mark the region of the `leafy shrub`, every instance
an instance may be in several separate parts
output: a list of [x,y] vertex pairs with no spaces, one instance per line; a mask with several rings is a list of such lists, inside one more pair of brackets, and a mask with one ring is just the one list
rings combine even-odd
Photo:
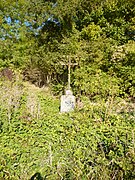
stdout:
[[86,67],[76,70],[75,74],[76,80],[74,81],[74,85],[77,91],[77,92],[81,91],[85,94],[88,95],[93,98],[97,97],[97,96],[101,98],[106,98],[109,96],[117,96],[119,93],[119,82],[117,78],[113,77],[108,74],[103,72],[99,69],[95,69],[92,67],[87,67],[86,65]]
[[[1,89],[1,93],[5,95],[0,99],[2,106],[0,106],[1,113],[1,123],[0,144],[1,148],[0,155],[0,177],[7,179],[31,179],[35,178],[48,179],[135,179],[134,166],[135,162],[134,153],[135,125],[134,127],[135,110],[133,104],[124,100],[111,96],[107,99],[96,102],[92,102],[86,97],[82,98],[84,106],[80,109],[68,114],[59,114],[59,100],[56,98],[46,94],[42,89],[34,89],[32,86],[18,90],[19,86],[12,86],[10,94],[12,101],[6,100],[6,95],[4,87],[9,85],[5,84]],[[33,111],[26,105],[29,101],[29,106],[33,102],[34,107]],[[15,98],[13,90],[15,90],[20,93]],[[35,95],[31,95],[33,91]],[[9,104],[9,110],[7,105],[7,104]]]

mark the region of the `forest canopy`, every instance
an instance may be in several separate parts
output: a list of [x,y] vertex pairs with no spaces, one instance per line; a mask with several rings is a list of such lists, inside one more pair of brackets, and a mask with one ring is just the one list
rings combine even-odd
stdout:
[[134,97],[135,93],[135,9],[134,0],[109,0],[105,1],[101,0],[56,0],[49,1],[39,0],[40,1],[32,0],[33,1],[27,0],[1,0],[0,5],[0,69],[7,67],[20,70],[24,75],[25,79],[29,80],[39,86],[42,86],[46,84],[52,85],[57,92],[61,91],[67,84],[67,68],[62,66],[60,62],[67,62],[69,57],[74,62],[78,62],[78,66],[74,67],[71,72],[72,86],[74,93],[84,94],[92,98],[97,96],[104,97],[111,95],[125,96],[126,95]]

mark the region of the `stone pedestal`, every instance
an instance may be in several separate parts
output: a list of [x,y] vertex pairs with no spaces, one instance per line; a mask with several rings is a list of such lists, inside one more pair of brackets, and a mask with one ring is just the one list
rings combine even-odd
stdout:
[[71,90],[67,90],[66,93],[66,95],[62,95],[61,97],[61,101],[60,112],[62,113],[66,112],[70,112],[74,110],[75,106],[75,96],[73,96],[73,94]]

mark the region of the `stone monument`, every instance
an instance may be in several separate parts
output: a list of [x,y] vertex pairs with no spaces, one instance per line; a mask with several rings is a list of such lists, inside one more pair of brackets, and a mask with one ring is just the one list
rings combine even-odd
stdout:
[[69,62],[67,64],[63,63],[61,64],[63,65],[67,65],[68,67],[68,88],[65,92],[65,95],[62,95],[61,97],[60,112],[62,113],[66,112],[70,112],[74,110],[75,106],[75,97],[72,92],[71,90],[70,83],[70,72],[71,66],[79,65],[76,63],[71,63],[71,61],[69,58]]
[[61,97],[61,101],[60,112],[62,113],[66,112],[70,112],[74,110],[75,106],[75,96],[73,96],[73,94],[71,90],[66,90],[66,91],[65,95],[62,95]]

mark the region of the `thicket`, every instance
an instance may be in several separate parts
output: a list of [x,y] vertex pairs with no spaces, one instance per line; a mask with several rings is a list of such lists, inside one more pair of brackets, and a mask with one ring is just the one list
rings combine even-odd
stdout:
[[82,98],[83,106],[82,108],[77,108],[74,112],[66,114],[59,114],[59,98],[53,96],[45,89],[37,88],[34,86],[23,82],[12,84],[9,82],[1,82],[0,87],[0,137],[0,178],[3,179],[16,180],[20,179],[24,180],[29,179],[96,179],[127,179],[127,180],[135,178],[135,125],[135,108],[133,103],[124,100],[120,98],[112,98],[111,96],[105,101],[99,101],[96,103],[89,101],[89,98],[84,97]]
[[69,58],[74,62],[78,63],[78,66],[72,68],[71,77],[72,75],[72,87],[75,94],[84,94],[92,98],[96,96],[104,97],[109,95],[111,90],[115,88],[115,94],[122,97],[126,96],[135,97],[135,37],[135,9],[134,0],[110,0],[106,1],[98,0],[93,1],[83,0],[61,1],[63,0],[51,1],[45,1],[41,0],[37,2],[36,0],[29,1],[25,1],[20,0],[16,2],[12,0],[2,0],[0,4],[1,9],[0,18],[1,27],[0,28],[0,68],[9,67],[15,69],[19,69],[24,75],[25,79],[30,81],[40,87],[47,84],[51,85],[58,94],[67,84],[67,68],[62,66],[60,62],[67,62]]

